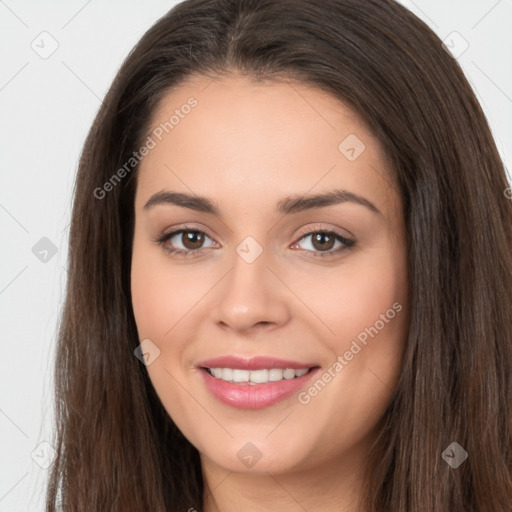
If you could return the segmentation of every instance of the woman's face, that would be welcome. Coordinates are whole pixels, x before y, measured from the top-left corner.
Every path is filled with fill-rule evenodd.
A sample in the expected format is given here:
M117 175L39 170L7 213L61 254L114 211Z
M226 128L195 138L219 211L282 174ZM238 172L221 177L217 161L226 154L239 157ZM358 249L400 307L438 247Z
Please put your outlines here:
M167 94L154 118L137 184L131 284L134 314L149 376L163 405L181 431L200 452L203 464L238 472L292 472L334 463L357 465L375 437L400 375L407 321L406 249L400 197L391 179L391 172L378 141L348 107L328 94L302 84L254 83L234 75L216 80L197 78Z

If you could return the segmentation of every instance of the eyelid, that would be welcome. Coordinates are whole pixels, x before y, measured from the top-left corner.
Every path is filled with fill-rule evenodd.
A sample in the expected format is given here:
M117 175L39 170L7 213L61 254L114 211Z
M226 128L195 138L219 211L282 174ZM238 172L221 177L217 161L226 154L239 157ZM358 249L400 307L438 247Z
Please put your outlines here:
M162 240L163 238L168 239L177 234L184 231L198 232L203 234L213 241L218 244L219 242L216 241L215 238L210 235L207 228L200 225L193 226L186 224L175 226L169 230L165 230L160 233L156 237L154 241Z
M297 241L303 237L314 233L321 232L330 232L335 234L345 239L349 239L349 237L352 237L352 241L355 241L355 236L351 232L346 229L337 228L333 227L326 227L325 224L313 224L301 229L296 237ZM348 235L344 235L341 231L345 231Z

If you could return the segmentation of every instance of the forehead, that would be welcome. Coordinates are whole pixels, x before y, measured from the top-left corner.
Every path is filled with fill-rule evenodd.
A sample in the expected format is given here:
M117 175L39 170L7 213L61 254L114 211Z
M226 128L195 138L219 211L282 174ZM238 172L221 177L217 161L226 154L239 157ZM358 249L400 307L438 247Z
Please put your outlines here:
M357 193L375 197L382 196L389 182L389 169L384 152L376 138L354 111L334 96L312 86L295 82L266 82L256 83L245 77L235 75L219 78L195 77L175 88L164 97L153 116L149 133L155 144L139 165L138 196L147 196L157 190L171 187L199 194L228 199L233 196L246 193L256 199L260 193L267 199L274 194L278 197L342 187Z

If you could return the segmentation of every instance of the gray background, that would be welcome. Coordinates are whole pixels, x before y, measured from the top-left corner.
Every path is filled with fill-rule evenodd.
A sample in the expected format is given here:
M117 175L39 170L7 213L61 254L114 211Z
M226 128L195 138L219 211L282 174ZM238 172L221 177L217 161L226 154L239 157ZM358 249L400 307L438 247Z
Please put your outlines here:
M0 512L43 511L45 485L52 453L45 441L51 439L53 410L52 397L52 365L56 330L66 277L67 229L69 223L72 187L82 144L103 97L122 61L136 42L153 23L177 2L171 1L122 2L117 0L108 3L97 0L50 1L42 3L31 1L0 0L0 129L1 151L0 228L3 242L0 269L0 301L3 356L0 361ZM512 170L512 0L403 0L405 4L431 27L443 40L452 41L453 51L459 53L470 45L458 58L488 117L500 152L508 168Z

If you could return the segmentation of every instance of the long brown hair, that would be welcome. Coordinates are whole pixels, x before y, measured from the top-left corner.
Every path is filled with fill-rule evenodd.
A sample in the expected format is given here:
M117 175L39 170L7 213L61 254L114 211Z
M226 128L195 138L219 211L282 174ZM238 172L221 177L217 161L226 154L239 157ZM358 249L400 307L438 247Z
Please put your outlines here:
M512 202L506 198L507 178L483 111L456 60L443 48L440 39L421 21L394 0L187 0L174 7L147 31L122 65L96 116L81 155L75 188L70 238L67 292L60 328L55 366L56 426L54 445L57 451L47 490L47 511L185 511L191 508L201 511L204 488L198 451L184 437L163 408L140 361L133 355L139 341L131 305L130 273L137 165L109 187L104 186L139 148L159 100L193 74L215 77L235 70L254 80L292 79L321 88L354 108L377 136L393 166L394 178L402 195L407 232L410 323L403 370L378 440L368 457L366 505L372 512L491 512L512 510ZM442 453L455 441L469 456L457 469L443 460Z

